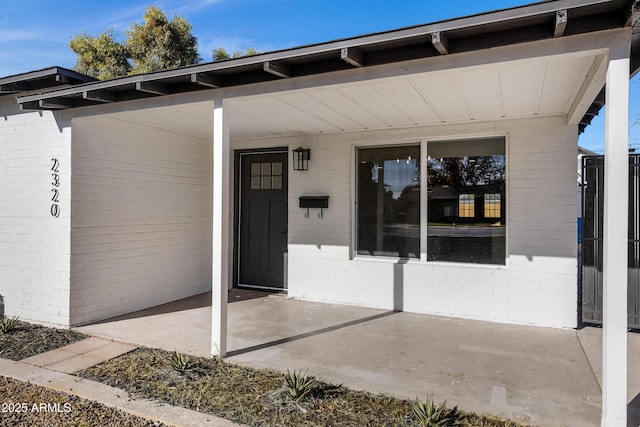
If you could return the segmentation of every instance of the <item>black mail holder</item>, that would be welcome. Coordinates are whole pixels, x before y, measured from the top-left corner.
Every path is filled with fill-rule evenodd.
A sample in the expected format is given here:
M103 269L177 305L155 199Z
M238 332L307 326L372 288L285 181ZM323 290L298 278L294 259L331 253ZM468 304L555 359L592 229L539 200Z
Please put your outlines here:
M329 196L299 196L299 208L328 208L328 202Z
M323 209L328 207L328 202L329 196L299 196L299 208L306 208L307 212L305 213L305 217L309 218L309 209L313 208L321 210L318 215L321 219L323 216Z

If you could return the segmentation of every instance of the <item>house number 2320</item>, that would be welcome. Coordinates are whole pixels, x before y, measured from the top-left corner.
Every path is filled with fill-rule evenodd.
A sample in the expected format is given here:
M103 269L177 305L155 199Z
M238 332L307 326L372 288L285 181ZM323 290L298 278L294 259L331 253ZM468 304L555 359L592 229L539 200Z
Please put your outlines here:
M60 214L59 196L60 194L59 190L60 182L59 168L60 164L59 160L55 158L52 158L51 175L52 179L51 183L52 187L51 191L53 194L51 198L52 203L50 208L50 212L52 216L58 218Z

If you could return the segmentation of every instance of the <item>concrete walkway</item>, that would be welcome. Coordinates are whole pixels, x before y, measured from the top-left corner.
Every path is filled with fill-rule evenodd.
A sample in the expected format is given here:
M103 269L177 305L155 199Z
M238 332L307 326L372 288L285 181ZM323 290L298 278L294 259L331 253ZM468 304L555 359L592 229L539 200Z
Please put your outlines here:
M111 407L120 409L126 412L149 420L158 421L170 426L193 427L231 427L239 425L221 418L180 407L163 404L147 399L133 398L124 390L68 374L68 372L76 372L133 350L135 346L104 339L92 337L63 347L18 361L14 361L0 358L0 375L6 377L60 391Z
M67 373L77 372L134 350L136 346L96 337L92 337L71 344L64 347L43 353L20 360L22 362L56 371Z
M303 369L327 381L373 392L384 392L407 398L423 397L433 394L437 400L448 400L449 404L480 413L490 413L533 424L556 426L600 426L601 389L599 384L601 329L585 328L579 331L508 325L347 306L299 301L275 295L258 298L237 298L232 292L229 307L229 361L252 366L280 369ZM82 332L137 344L201 355L209 355L211 313L209 293L78 329ZM640 334L629 334L629 400L630 426L637 426L640 421L636 408L640 406L640 374L635 368L640 362Z

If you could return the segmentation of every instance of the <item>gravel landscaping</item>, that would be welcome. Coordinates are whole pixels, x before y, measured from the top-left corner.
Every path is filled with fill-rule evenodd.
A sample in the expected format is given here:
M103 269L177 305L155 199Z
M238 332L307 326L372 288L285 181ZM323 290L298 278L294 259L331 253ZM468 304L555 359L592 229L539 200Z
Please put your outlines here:
M440 424L426 424L416 409L425 406L391 396L352 390L340 385L333 385L299 372L286 374L272 370L256 369L228 363L218 358L193 357L156 349L138 348L138 349L80 372L76 375L126 390L132 395L215 415L252 426L339 426L343 427L380 426L409 426L431 425L472 427L519 427L518 423L496 417L455 411L450 408L442 408L441 420L448 419ZM122 411L42 387L0 377L1 402L0 426L158 426L162 424L130 415ZM18 360L81 340L87 336L68 330L47 328L18 321L12 330L0 334L0 357Z
M0 376L0 427L33 427L37 426L56 427L76 426L81 427L107 426L144 427L160 427L164 424L128 414L123 411L71 395L35 385ZM70 330L50 328L16 320L15 325L10 331L0 334L0 357L13 360L20 360L38 354L59 348L86 338L87 336Z
M176 353L146 348L141 348L80 372L76 375L127 390L130 394L209 413L251 426L339 426L343 427L380 426L420 426L409 401L386 395L352 390L339 385L334 385L315 379L307 395L299 400L292 399L285 384L285 375L277 371L251 368L228 363L216 358L208 358L184 356L182 372L176 369ZM439 424L443 426L518 427L517 423L491 416L479 416L475 414L460 412L455 415L448 409L443 412L452 416L451 422Z
M45 352L59 348L83 339L88 338L87 336L70 330L51 328L24 322L17 320L15 329L3 334L0 333L0 357L13 360L19 360Z

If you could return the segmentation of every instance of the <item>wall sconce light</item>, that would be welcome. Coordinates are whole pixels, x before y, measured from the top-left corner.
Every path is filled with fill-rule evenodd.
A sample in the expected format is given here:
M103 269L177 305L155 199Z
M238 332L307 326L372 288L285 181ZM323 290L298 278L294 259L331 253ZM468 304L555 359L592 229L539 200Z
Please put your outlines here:
M310 149L306 149L299 147L292 151L293 155L293 170L308 170L308 165L310 158Z

